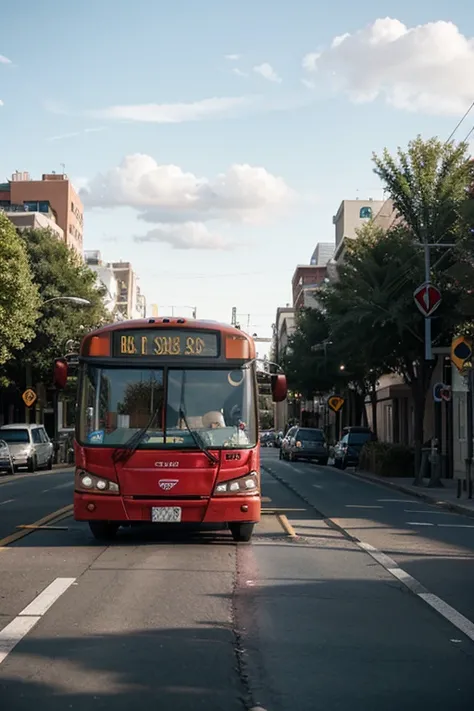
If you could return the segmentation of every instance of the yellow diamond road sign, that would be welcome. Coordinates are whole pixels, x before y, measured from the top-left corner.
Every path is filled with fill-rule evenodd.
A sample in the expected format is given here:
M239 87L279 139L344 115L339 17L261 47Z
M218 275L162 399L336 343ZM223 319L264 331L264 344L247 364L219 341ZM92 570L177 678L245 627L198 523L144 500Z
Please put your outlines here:
M37 396L34 390L30 388L29 388L24 391L22 398L24 402L27 407L32 407L36 401L37 400Z
M344 398L337 396L331 396L328 400L328 405L333 411L337 413L342 407L343 406L345 401Z

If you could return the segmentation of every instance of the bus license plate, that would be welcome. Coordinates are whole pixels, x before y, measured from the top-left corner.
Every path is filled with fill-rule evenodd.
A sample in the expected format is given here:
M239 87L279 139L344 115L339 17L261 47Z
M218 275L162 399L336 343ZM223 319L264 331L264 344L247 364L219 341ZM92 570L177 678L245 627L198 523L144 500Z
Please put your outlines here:
M174 523L181 522L181 517L182 511L180 507L152 507L152 522L161 523Z

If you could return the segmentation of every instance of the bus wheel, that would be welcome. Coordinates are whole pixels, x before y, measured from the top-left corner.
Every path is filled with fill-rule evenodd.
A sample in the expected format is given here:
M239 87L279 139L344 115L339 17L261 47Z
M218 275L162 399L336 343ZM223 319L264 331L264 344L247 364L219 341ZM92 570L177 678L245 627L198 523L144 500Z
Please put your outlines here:
M119 527L118 525L110 522L104 521L90 521L89 524L90 529L95 539L101 541L109 541L114 539Z
M254 527L254 523L230 523L229 525L230 531L235 542L249 542L252 536Z

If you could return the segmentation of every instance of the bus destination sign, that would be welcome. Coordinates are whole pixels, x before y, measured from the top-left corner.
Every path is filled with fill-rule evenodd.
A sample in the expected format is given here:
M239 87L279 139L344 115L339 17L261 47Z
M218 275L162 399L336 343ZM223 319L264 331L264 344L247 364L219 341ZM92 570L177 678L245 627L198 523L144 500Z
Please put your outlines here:
M217 334L208 332L185 330L164 330L146 329L147 330L118 331L114 333L114 356L143 358L150 357L181 357L185 358L202 357L218 357L218 341Z

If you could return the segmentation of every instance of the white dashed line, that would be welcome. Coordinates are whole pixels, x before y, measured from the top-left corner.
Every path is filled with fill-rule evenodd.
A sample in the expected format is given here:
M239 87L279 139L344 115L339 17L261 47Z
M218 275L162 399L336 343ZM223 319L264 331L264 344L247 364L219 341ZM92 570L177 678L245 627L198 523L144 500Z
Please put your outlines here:
M22 610L16 618L0 631L0 664L5 660L8 655L14 648L33 628L59 597L75 582L76 578L56 578L51 584L30 603L27 607Z
M433 526L436 525L430 522L406 522L407 525L416 526Z
M345 505L346 508L368 509L383 509L383 507L382 506L372 505Z
M409 499L398 499L390 498L388 499L377 499L378 502L387 502L402 503L406 504L410 503Z
M3 505L14 502L16 500L14 499L9 499L11 500L7 500L0 502L0 505Z
M437 524L438 527L460 528L474 528L474 525L462 524Z
M405 514L406 513L417 513L424 514L448 516L453 515L451 512L432 510L420 510L404 509Z
M474 641L474 625L471 621L449 605L436 595L429 593L419 593L419 597L438 612L473 641Z

